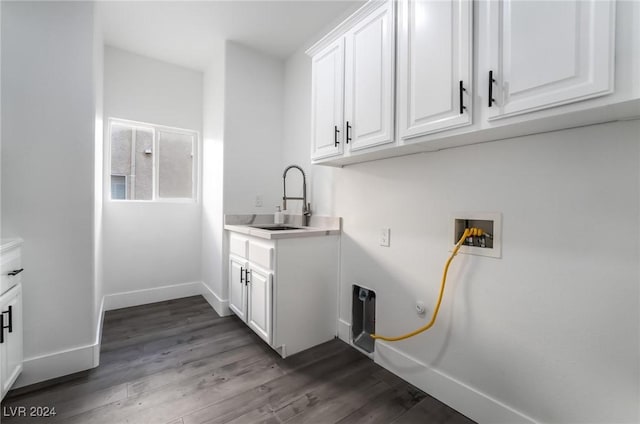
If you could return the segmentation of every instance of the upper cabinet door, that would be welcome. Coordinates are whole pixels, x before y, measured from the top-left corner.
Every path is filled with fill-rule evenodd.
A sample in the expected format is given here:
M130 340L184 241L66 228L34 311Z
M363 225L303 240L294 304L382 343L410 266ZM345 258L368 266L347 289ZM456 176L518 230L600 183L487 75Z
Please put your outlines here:
M342 154L343 150L343 122L344 112L343 108L344 86L344 39L340 38L314 57L312 61L312 160Z
M485 2L488 9L484 31L488 31L486 39L490 46L484 46L488 55L489 68L479 77L489 79L488 72L492 71L494 80L491 84L495 101L489 106L488 92L484 93L490 118L504 117L574 102L613 92L614 63L615 5L614 0L562 0L554 1L505 0Z
M345 86L345 143L349 144L350 150L357 150L394 141L394 68L395 46L394 15L394 2L387 2L353 27L346 35Z
M405 0L400 3L399 19L398 92L399 126L400 136L405 139L470 124L471 120L473 91L472 82L472 4L470 0L453 0L441 1L419 0Z

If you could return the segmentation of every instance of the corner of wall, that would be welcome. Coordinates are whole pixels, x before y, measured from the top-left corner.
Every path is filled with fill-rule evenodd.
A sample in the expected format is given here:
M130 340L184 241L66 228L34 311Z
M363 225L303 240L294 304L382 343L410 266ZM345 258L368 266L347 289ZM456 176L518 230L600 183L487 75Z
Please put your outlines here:
M99 305L97 315L96 333L95 342L93 346L93 367L99 366L100 360L100 356L102 333L103 325L104 321L105 307L105 297L101 296L100 304Z
M94 143L94 211L93 230L94 288L94 323L97 329L101 329L103 308L102 259L102 230L103 208L103 171L104 149L103 141L104 123L103 103L104 95L104 39L97 8L94 7L93 19L94 23L93 32L93 74L95 117L94 124L95 128ZM96 338L100 338L100 332L97 332ZM98 357L99 355L99 342L98 344Z
M94 257L93 146L96 101L93 68L94 5L90 3L35 3L31 4L2 2L4 43L2 66L5 76L12 75L12 84L3 84L4 114L12 117L3 123L3 151L13 159L3 164L3 218L9 219L10 231L25 240L23 253L24 261L29 263L28 281L24 281L23 293L24 305L29 308L28 320L24 320L24 355L23 372L17 384L25 385L92 368L94 363L94 335L96 320L96 296L93 285L95 278ZM31 140L31 148L45 153L40 155L23 155L25 138ZM48 175L36 184L30 184L37 175ZM33 113L32 104L37 104L44 113ZM46 152L55 151L59 160L53 160ZM71 267L75 270L71 273L60 271ZM74 192L73 201L69 202L69 192Z
M229 307L229 303L228 299L223 300L208 286L202 282L202 295L212 307L216 312L221 317L233 315Z
M23 370L12 388L18 388L87 370L97 366L96 357L96 349L99 353L100 344L89 344L43 355L24 359L23 364Z
M204 296L219 314L223 315L225 311L223 304L226 297L224 250L223 210L224 198L223 192L224 186L224 139L226 42L220 38L214 45L215 50L214 59L207 68L203 76L203 116L202 169L202 227L201 250L201 276L205 292Z

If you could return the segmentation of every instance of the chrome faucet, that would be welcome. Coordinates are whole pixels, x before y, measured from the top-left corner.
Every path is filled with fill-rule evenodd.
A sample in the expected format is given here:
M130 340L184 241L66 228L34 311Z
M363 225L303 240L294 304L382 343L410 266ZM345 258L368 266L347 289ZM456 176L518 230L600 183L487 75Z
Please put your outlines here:
M308 226L311 214L311 210L310 203L307 203L306 186L306 174L300 166L295 165L291 165L286 167L283 174L283 210L287 210L287 200L303 200L303 214L304 226ZM303 180L303 197L288 197L286 194L286 179L288 171L293 168L297 169L301 172Z

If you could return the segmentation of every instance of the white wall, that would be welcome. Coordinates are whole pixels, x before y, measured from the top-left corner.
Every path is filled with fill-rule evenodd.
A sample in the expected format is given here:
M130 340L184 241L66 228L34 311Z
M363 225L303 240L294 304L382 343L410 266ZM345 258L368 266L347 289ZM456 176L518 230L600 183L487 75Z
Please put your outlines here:
M401 334L425 324L413 311L418 298L433 306L451 240L449 215L457 211L498 211L503 213L503 258L495 259L460 255L453 264L439 322L431 332L394 345L400 351L541 422L633 422L637 421L639 321L638 260L640 256L637 235L640 230L638 121L595 126L359 165L341 170L337 183L337 214L343 217L341 319L350 321L349 289L354 282L371 287L377 292L377 331L382 334ZM391 227L391 248L378 247L377 230Z
M104 42L101 28L97 16L98 10L94 8L93 61L94 95L95 102L94 157L94 216L93 220L94 230L94 309L95 313L94 324L96 331L96 338L98 342L101 336L102 300L104 295L103 278L103 242L102 238L103 230L102 226L103 216L103 162L104 158L103 149L104 118L103 111L104 95L103 91L104 81Z
M225 235L222 227L224 214L275 213L275 206L281 204L282 188L281 146L282 142L284 65L282 61L234 42L227 41L213 47L217 50L216 58L205 71L204 96L204 166L202 242L202 280L208 289L204 296L222 316L228 314L227 254L225 246ZM256 197L262 198L262 206L256 206Z
M383 334L402 334L427 323L414 312L415 301L421 299L432 309L437 295L443 266L450 249L450 214L457 211L498 211L503 213L503 257L499 259L459 255L452 265L444 301L436 326L429 332L403 342L377 346L376 360L459 410L482 422L512 422L530 419L542 422L638 422L639 370L639 320L640 144L640 122L636 121L600 125L349 166L341 169L313 166L312 181L314 205L344 219L341 253L341 290L340 315L343 331L351 319L350 289L355 282L377 291L377 330ZM284 162L309 163L309 96L310 64L299 52L286 62ZM391 228L391 248L378 246L378 231L384 227Z
M132 202L109 202L109 187L105 178L104 190L105 198L103 215L104 292L108 295L137 290L156 289L160 287L201 281L201 202L188 203ZM202 134L202 98L203 88L202 73L145 57L107 46L105 50L104 66L104 120L112 117L195 130Z
M336 168L327 167L311 166L310 152L311 116L311 58L302 51L298 51L289 58L285 63L283 139L282 152L282 168L292 164L301 165L307 174L308 198L311 203L311 207L313 215L332 216L334 207L334 197L333 176ZM300 196L302 184L298 173L293 171L287 175L287 194L291 196ZM288 213L300 214L302 210L302 201L290 201L288 208Z
M210 292L206 294L208 300L215 308L219 314L229 314L227 304L227 286L225 276L226 259L223 253L223 211L224 145L223 141L224 133L225 73L225 43L221 39L215 47L216 51L215 58L204 73L203 102L203 168L202 191L202 245L201 249L202 259L202 280Z
M224 210L225 214L236 213L275 213L275 206L281 204L282 192L281 146L282 142L284 65L280 60L233 42L228 42L226 46L224 126ZM255 204L256 196L262 196L263 206L257 208Z
M21 236L24 240L23 251L24 352L26 359L24 372L18 381L20 385L93 367L94 315L93 232L94 188L93 183L95 106L93 72L93 7L92 3L3 2L2 25L2 220L3 236Z
M284 66L282 61L234 42L226 41L214 46L216 50L215 59L205 72L204 79L203 227L202 238L202 280L211 293L204 294L220 314L228 314L227 254L225 248L222 214L273 213L276 205L281 205L283 167L281 156L283 118ZM256 206L256 196L262 197L263 206Z

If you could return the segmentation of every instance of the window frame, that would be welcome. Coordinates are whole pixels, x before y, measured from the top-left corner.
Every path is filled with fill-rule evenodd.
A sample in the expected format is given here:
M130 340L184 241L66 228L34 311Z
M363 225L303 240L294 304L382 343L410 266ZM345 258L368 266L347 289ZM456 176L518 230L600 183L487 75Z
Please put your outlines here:
M200 135L198 131L182 128L148 123L119 118L109 117L108 122L105 140L105 154L103 178L110 183L104 186L105 195L103 196L105 201L119 203L126 203L130 202L143 203L199 203L200 183L200 164L199 160L201 148ZM112 199L110 179L111 181L111 175L123 175L121 174L111 174L112 127L118 125L152 132L152 198L147 200L141 199ZM158 157L159 151L159 138L158 133L162 131L170 132L193 136L192 155L192 198L172 198L159 196L159 162ZM135 184L135 178L125 174L126 181ZM131 140L135 141L135 134Z

